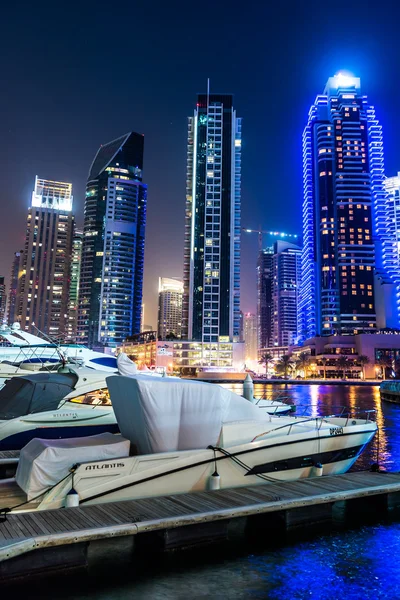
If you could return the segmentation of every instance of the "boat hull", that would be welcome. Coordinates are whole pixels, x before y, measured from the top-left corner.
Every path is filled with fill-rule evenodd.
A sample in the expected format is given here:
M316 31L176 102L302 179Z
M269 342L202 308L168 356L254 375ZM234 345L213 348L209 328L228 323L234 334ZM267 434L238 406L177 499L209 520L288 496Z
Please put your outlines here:
M369 426L350 427L340 435L330 435L310 436L309 432L272 438L221 450L215 449L164 453L125 458L118 460L86 463L79 466L74 476L74 489L78 492L81 504L92 504L215 489L212 476L216 471L219 476L218 489L224 489L311 477L321 473L317 463L322 463L324 476L345 473L354 463L364 448L376 432L376 425L370 422ZM44 509L61 507L71 486L68 480L50 492L44 499L39 508Z

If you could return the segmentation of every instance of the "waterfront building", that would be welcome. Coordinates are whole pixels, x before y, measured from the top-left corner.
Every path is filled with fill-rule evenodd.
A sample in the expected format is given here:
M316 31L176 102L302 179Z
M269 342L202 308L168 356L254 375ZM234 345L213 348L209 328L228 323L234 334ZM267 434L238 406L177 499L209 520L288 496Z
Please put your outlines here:
M165 278L159 277L159 284L158 319L158 340L166 340L168 337L181 338L182 322L182 308L183 284L180 280L172 278Z
M229 373L242 372L245 364L245 352L244 343L236 343L230 342L213 345L211 357L208 343L183 340L158 340L155 331L151 331L128 337L118 349L135 358L138 363L139 368L145 367L172 372L179 372L183 374L194 374L201 372L212 373L216 372Z
M259 251L257 266L257 313L258 335L258 345L259 353L264 349L273 346L273 329L272 325L273 299L273 251L272 246Z
M68 317L67 338L71 341L76 341L77 331L78 304L79 284L82 251L83 235L83 231L76 229L73 236L72 253L70 267L70 283L68 309Z
M8 315L7 320L9 325L12 325L16 320L16 315L18 314L17 307L17 302L21 302L21 298L17 298L18 284L19 278L22 274L22 260L23 252L22 250L18 252L15 252L12 264L10 280L9 294L8 303L8 307L7 311Z
M245 358L246 362L253 361L257 361L257 349L258 345L257 338L257 318L255 314L249 313L244 313L244 331L245 353Z
M272 324L273 346L288 346L297 342L300 328L300 317L298 308L299 304L301 273L301 248L294 244L281 240L276 242L275 241L272 262L273 266L272 270L273 274L272 293Z
M78 307L78 341L92 347L114 347L131 335L140 332L143 280L147 187L142 181L144 140L143 135L132 132L101 146L98 151L90 168L86 190L82 252Z
M388 360L387 365L400 359L400 334L376 332L378 333L360 333L353 335L342 335L318 336L306 340L302 346L293 347L289 349L294 361L298 355L307 353L309 357L308 374L312 373L314 377L329 378L344 378L343 373L352 378L361 378L365 373L365 378L376 378L380 374L382 361ZM344 356L346 361L342 362Z
M4 276L0 276L0 325L1 325L5 322L6 312L7 297L6 293L6 289L5 280Z
M241 179L241 119L236 116L232 94L199 94L194 115L188 120L188 134L184 266L184 286L182 328L182 338L198 343L205 363L221 363L226 350L221 347L240 340L240 231Z
M18 276L17 301L14 312L14 320L19 321L21 328L29 331L34 327L51 337L62 338L66 336L68 322L69 272L74 224L72 209L73 200L71 183L60 182L36 178L31 203L28 213L24 251L17 262L17 256L14 260L12 282ZM16 275L17 265L22 267L20 275Z
M360 79L339 74L329 79L322 95L318 95L310 110L307 124L303 134L304 197L303 208L303 237L301 302L301 327L303 339L318 335L347 334L384 327L398 327L399 321L398 286L399 272L394 239L387 226L389 200L384 188L382 131L372 106L361 92Z

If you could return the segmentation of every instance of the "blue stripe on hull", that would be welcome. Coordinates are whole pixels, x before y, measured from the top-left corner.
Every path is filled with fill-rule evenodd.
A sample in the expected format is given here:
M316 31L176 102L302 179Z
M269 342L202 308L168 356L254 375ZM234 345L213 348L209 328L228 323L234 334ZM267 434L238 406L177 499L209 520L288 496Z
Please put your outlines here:
M117 423L105 425L91 425L68 427L45 427L28 430L11 435L0 441L0 450L20 450L30 441L35 438L46 439L63 439L84 437L108 432L113 433L120 433Z

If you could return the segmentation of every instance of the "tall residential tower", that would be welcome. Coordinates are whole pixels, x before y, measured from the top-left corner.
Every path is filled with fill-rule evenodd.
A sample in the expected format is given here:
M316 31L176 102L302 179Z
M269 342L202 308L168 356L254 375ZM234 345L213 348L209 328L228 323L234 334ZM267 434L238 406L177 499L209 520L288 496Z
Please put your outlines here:
M24 250L20 257L15 256L11 285L17 276L18 280L14 318L19 321L22 329L30 330L34 326L46 334L55 337L65 337L67 333L67 319L69 288L69 272L74 224L74 218L72 214L72 184L36 178L31 204L28 212L25 245ZM22 266L19 278L18 269Z
M399 274L394 241L387 227L388 198L384 188L383 149L381 128L375 116L375 111L361 91L359 78L339 74L329 79L322 95L318 95L311 108L303 136L304 191L303 220L302 289L301 294L302 338L335 333L348 334L383 326L397 327L399 322L399 309L396 287Z
M159 284L158 322L158 339L165 340L168 336L172 336L176 338L181 338L182 322L182 308L183 284L180 280L172 278L163 278L159 277Z
M100 147L91 166L86 189L86 194L78 308L78 341L93 346L115 347L129 336L140 332L143 278L147 187L142 181L144 137L137 133L129 133Z
M231 94L199 94L194 116L189 118L188 130L187 177L184 272L184 289L182 331L182 338L204 343L203 349L217 347L215 344L239 341L240 333L240 216L241 194L241 119L236 116Z

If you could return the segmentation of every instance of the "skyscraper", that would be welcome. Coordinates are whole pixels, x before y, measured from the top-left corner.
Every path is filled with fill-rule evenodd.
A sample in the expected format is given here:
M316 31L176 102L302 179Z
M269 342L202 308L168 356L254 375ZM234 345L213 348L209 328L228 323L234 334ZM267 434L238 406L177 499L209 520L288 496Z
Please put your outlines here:
M15 252L12 264L10 282L9 297L8 308L7 310L8 316L7 320L9 325L12 325L16 319L18 314L17 303L20 303L22 299L17 297L18 285L19 277L22 276L22 262L23 252L22 250L18 252Z
M241 192L241 119L236 116L231 94L199 94L194 116L189 118L188 127L187 176L184 269L184 287L182 337L201 342L205 345L239 341L240 331L240 214Z
M84 227L78 308L78 340L90 346L114 347L131 335L140 332L143 277L147 187L142 181L144 138L141 134L132 132L101 146L96 155L90 169L86 190Z
M396 293L396 271L393 239L386 227L388 198L384 189L382 132L373 108L361 91L359 78L340 75L329 78L323 94L318 96L310 109L308 121L303 134L304 193L303 218L302 286L301 290L302 338L335 333L350 334L364 329L373 330L377 325L377 304L384 313L378 320L378 325L397 326L399 320ZM380 301L375 303L375 296L379 294ZM374 285L374 268L377 272Z
M67 332L69 285L69 271L74 223L72 212L72 184L36 178L31 204L28 212L25 246L21 259L22 265L21 275L18 279L17 300L14 314L23 329L30 330L34 324L40 331L52 336L65 336ZM13 265L17 269L17 256ZM15 272L11 280L15 280Z
M245 357L246 361L257 361L257 318L255 314L249 313L244 313L244 330L245 352Z
M299 304L301 273L301 248L294 244L280 240L274 243L272 298L273 296L272 322L273 346L287 346L295 344L298 338L300 326L300 317L298 308Z
M5 320L6 312L7 297L6 292L5 280L4 276L0 276L0 325L2 325Z
M396 241L397 256L400 258L400 172L396 175L398 176L388 177L384 180L385 189L388 196L388 208L389 206L387 226L391 230L391 234L395 237Z
M158 315L158 339L163 340L172 335L177 338L181 338L182 322L182 310L183 282L176 279L170 278L159 278L159 292Z
M79 281L81 264L83 235L83 231L76 229L74 232L72 246L72 253L70 267L70 283L68 309L68 317L67 338L72 341L76 341L77 331L78 301L79 287Z
M258 350L273 346L273 331L272 322L273 300L273 249L269 246L268 248L260 250L258 258L257 269L257 311L258 333Z

